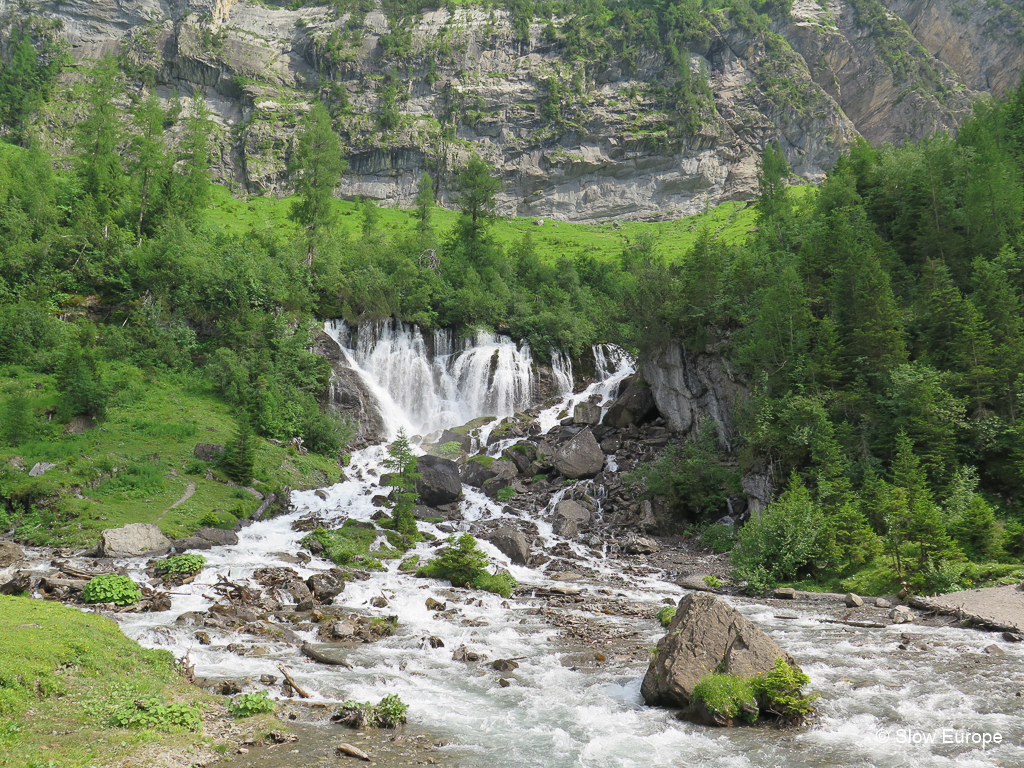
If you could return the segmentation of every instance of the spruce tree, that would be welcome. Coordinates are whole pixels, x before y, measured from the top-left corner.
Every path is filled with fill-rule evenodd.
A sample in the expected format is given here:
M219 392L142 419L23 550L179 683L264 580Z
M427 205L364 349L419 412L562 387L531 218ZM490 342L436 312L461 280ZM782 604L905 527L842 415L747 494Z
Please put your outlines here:
M392 494L393 514L396 530L405 535L415 535L417 531L413 510L418 496L414 482L421 477L417 470L417 460L404 430L400 430L397 437L388 447L388 458L384 460L384 465L389 471L389 484L394 490Z
M947 532L941 509L935 502L928 484L927 477L913 448L913 444L906 432L901 431L896 438L896 455L892 468L892 484L906 493L906 515L903 524L907 540L917 546L919 565L923 566L928 559L937 564L941 560L961 558L961 554Z
M147 222L146 217L159 195L163 193L170 167L170 160L166 151L166 142L163 125L166 117L155 91L151 91L137 109L134 118L136 133L131 142L131 147L134 159L131 165L137 188L139 211L136 229L137 238L141 244L144 229L152 232L153 226L146 226Z
M301 124L296 145L288 167L298 199L292 206L290 217L304 228L306 236L306 266L311 267L324 232L332 225L336 215L333 205L334 192L347 168L347 164L341 153L341 142L332 125L330 115L322 104L316 102L307 114Z
M227 444L220 463L228 477L235 482L242 484L249 484L253 478L256 444L257 439L248 414L244 413L239 417L233 437Z
M120 206L127 184L120 152L123 136L118 110L113 99L123 91L123 83L116 58L106 57L98 62L90 71L90 80L86 87L85 99L87 111L85 118L76 126L76 164L84 190L92 199L97 212L102 219L111 216Z
M424 172L418 183L415 201L416 208L414 214L418 220L417 228L424 233L429 233L432 229L433 210L435 206L435 202L432 179L428 173Z

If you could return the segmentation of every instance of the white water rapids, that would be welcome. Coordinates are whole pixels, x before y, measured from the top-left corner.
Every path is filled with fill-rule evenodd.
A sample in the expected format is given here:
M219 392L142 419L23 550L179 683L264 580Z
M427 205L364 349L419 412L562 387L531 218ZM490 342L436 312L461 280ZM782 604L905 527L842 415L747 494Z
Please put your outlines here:
M786 610L795 620L777 619L772 608L739 599L731 602L795 657L821 693L819 721L801 730L711 729L676 721L668 710L645 707L638 691L646 665L610 658L594 671L573 670L564 641L535 609L544 603L527 597L509 601L488 593L453 591L445 584L397 573L398 560L384 561L390 571L349 583L335 603L372 615L398 615L400 624L395 636L350 650L346 658L354 669L324 666L303 658L296 647L268 638L210 631L214 644L203 646L173 620L183 612L208 610L210 587L220 574L241 582L262 566L294 567L303 578L332 565L315 559L305 567L281 556L297 553L302 535L290 523L309 512L369 521L384 449L376 446L354 454L346 482L326 489L326 500L310 492L294 493L295 512L242 529L236 547L217 547L205 553L209 565L192 585L176 588L171 612L118 615L125 633L147 646L189 654L199 676L258 679L262 673L279 675L278 664L287 664L300 684L320 701L373 700L394 692L410 705L409 719L416 727L454 743L444 749L453 764L494 768L657 768L663 766L885 766L1024 766L1023 649L1004 643L1005 658L981 653L997 637L972 630L899 626L868 630L816 622L813 610ZM469 341L435 338L430 351L418 330L392 325L375 334L360 334L355 346L346 328L328 328L384 407L389 429L423 434L486 414L507 415L528 404L534 376L529 348L499 337L481 336ZM586 565L609 578L573 583L587 594L606 587L654 610L666 596L678 601L685 590L658 579L615 580L619 564L573 542ZM564 355L555 357L556 380L563 382L563 402L541 413L545 431L556 423L559 413L598 392L606 399L633 367L622 351L609 347L595 350L600 381L585 392L571 395L571 371ZM518 670L501 675L486 665L452 661L452 650L464 644L492 659L521 657ZM503 517L502 505L467 487L463 529L472 521ZM554 585L543 572L513 565L489 543L480 546L524 585ZM664 631L651 619L602 617L634 631L651 647ZM898 636L909 629L934 647L930 652L897 651ZM460 611L454 618L426 610L425 599L432 595ZM543 545L557 544L544 510L535 515ZM266 655L239 656L227 650L229 642L264 647ZM955 743L974 734L1000 734L1000 744ZM374 609L369 600L384 595L390 605ZM434 649L425 640L439 635L446 646ZM430 557L430 547L420 543L414 553ZM514 681L508 688L498 686L502 675ZM445 536L429 523L420 528Z

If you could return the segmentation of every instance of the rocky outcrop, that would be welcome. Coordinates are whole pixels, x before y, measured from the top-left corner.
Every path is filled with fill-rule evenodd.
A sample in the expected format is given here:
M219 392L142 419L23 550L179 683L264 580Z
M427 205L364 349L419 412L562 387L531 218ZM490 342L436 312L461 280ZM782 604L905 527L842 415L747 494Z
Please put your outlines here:
M656 412L656 405L654 396L649 386L639 376L635 374L625 379L622 393L609 408L602 420L603 425L615 428L624 428L632 424L641 423Z
M331 380L324 398L324 407L330 411L350 419L355 426L357 437L367 442L378 442L384 439L387 435L378 400L356 371L349 366L337 342L325 332L319 331L314 340L314 352L331 362L332 372Z
M416 482L416 489L421 501L425 505L435 507L457 501L462 495L462 484L460 479L458 465L450 460L430 455L425 455L417 458L417 471L421 476Z
M153 556L165 554L170 551L172 544L162 533L158 526L152 524L132 523L116 529L107 529L102 531L98 548L98 556L111 558L126 557Z
M605 455L588 427L581 431L557 449L552 459L552 463L555 469L566 478L577 479L594 476L601 471L605 462Z
M231 187L258 194L288 192L287 165L295 125L317 94L330 92L350 166L338 194L411 204L421 172L431 169L444 202L451 202L452 171L474 150L494 162L505 183L498 200L502 213L556 219L646 218L694 213L710 203L749 198L755 192L757 159L766 142L778 140L798 174L816 180L859 133L874 140L917 138L937 128L955 129L978 92L1001 92L1020 75L1022 49L1013 9L976 0L795 1L791 14L772 23L778 39L746 32L726 12L706 15L710 28L702 40L688 40L690 77L707 82L693 123L686 126L664 96L677 85L678 68L659 51L641 46L629 57L586 62L567 55L565 19L554 19L557 37L550 40L546 19L536 18L521 42L512 31L512 20L502 7L427 10L409 20L407 44L395 49L391 19L375 8L361 18L306 4L294 10L257 0L42 0L35 11L58 25L78 60L119 53L140 72L151 72L161 98L202 93L217 123L214 172ZM67 126L50 124L42 138L57 152L68 146ZM390 125L383 124L388 78L400 72ZM555 86L561 89L557 119L545 107Z
M747 677L765 673L772 669L778 657L796 669L796 662L755 625L720 598L708 593L693 593L682 598L664 637L658 642L653 659L642 683L641 692L646 703L652 705L687 707L692 703L693 689L702 677L713 672L726 673Z
M692 354L682 344L673 342L664 348L644 358L642 362L642 371L658 409L673 430L687 434L706 419L711 419L716 426L720 442L728 449L734 446L736 435L731 413L748 394L745 385L733 374L725 357L714 351L700 354Z
M0 569L7 568L19 562L24 559L24 552L20 547L12 542L4 540L0 540Z

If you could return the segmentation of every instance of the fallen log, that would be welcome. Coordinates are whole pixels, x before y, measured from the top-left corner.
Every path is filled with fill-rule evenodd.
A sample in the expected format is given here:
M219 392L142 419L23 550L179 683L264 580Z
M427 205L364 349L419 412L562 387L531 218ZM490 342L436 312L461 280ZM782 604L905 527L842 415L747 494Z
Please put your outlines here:
M336 754L339 756L351 756L366 761L370 761L371 759L367 753L352 745L346 743L342 743L336 747Z
M348 669L353 669L352 665L346 661L337 657L319 650L309 643L303 643L300 650L303 655L321 664L344 667Z
M861 628L885 628L889 625L876 622L833 619L815 619L820 623L824 623L837 624Z

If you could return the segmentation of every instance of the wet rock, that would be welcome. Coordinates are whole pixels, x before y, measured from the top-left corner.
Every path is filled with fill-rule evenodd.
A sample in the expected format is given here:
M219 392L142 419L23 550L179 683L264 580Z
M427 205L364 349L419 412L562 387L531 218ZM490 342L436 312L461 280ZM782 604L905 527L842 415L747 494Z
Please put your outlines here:
M459 476L458 466L455 462L436 456L425 455L417 458L417 471L421 476L416 482L416 489L419 494L422 503L429 506L438 506L456 501L462 496L462 482Z
M413 514L415 518L419 520L434 519L445 517L440 511L432 507L422 505L418 505L413 508Z
M589 525L591 518L591 513L587 508L575 501L565 500L556 504L554 509L553 530L555 534L567 538L573 538L578 534L580 529Z
M203 461L211 462L217 460L221 454L225 452L225 446L218 444L197 444L194 448L193 453L194 457Z
M880 608L885 609L891 608L891 602L883 598L880 597L875 599L874 603L876 607Z
M446 608L446 604L432 597L428 597L425 602L427 609L431 611L444 611Z
M464 645L457 648L454 652L452 658L454 661L465 662L474 662L481 661L486 659L486 655L470 650Z
M345 581L340 571L333 568L330 572L311 575L306 581L307 586L316 600L322 603L328 603L345 590Z
M910 623L913 618L912 610L906 606L897 606L888 612L888 617L891 622L895 624Z
M318 489L314 491L314 495L324 501L328 501L329 497L326 491L322 489Z
M779 657L796 669L795 661L752 622L722 600L711 594L697 593L682 597L666 635L658 642L655 656L643 680L641 692L647 704L685 707L691 704L694 687L704 675L716 671L750 676L770 671Z
M443 640L437 636L430 636L428 639L428 643L432 649L441 648L445 647Z
M116 529L107 529L101 532L98 550L100 556L114 558L122 557L153 556L165 554L169 552L172 546L170 540L165 537L157 526L153 524L132 523Z
M460 431L445 429L438 440L437 445L442 446L453 442L458 443L462 453L468 453L472 448L473 441L471 436Z
M931 646L918 637L904 632L901 636L901 641L898 647L901 650L914 650L918 651L929 652L933 650Z
M518 475L527 475L531 466L536 452L530 444L526 443L518 443L502 453L503 461L508 461L514 464Z
M1005 652L1002 648L994 644L985 647L984 650L985 653L996 656L1005 656Z
M329 636L335 639L341 640L354 637L358 631L356 624L344 619L340 619L330 624L330 629Z
M605 454L614 455L621 447L621 439L614 437L608 437L601 441L600 444L601 449Z
M642 422L651 416L655 411L655 400L650 388L645 385L635 373L623 381L625 387L621 394L607 411L601 424L617 428L623 428L633 424Z
M214 686L214 692L221 695L230 696L238 694L242 692L242 686L235 680L226 679L221 681Z
M493 477L486 481L481 488L483 492L488 498L495 499L498 493L511 485L511 481L508 477L499 476Z
M1009 642L1015 643L1024 642L1024 634L1011 632L1009 631L1004 631L1002 634L1003 639Z
M218 546L238 545L238 535L233 531L208 527L203 527L196 531L195 536L209 541Z
M488 538L493 545L510 559L513 564L526 566L529 556L529 543L526 537L522 532L508 526L504 526L494 531Z
M186 538L174 540L173 545L176 552L184 552L194 550L209 550L214 546L213 542L207 539L196 536L191 536Z
M713 591L704 580L705 576L698 574L691 574L675 580L675 583L684 588L696 591L709 592ZM668 599L665 601L669 604L674 604L674 600Z
M791 600L795 599L797 594L795 588L784 588L776 588L773 593L773 597L777 599L784 599Z
M858 608L864 606L864 599L853 593L847 593L844 598L844 602L847 608Z
M24 559L24 552L20 547L12 542L4 540L0 540L0 568L6 568L10 567Z
M276 684L278 678L276 675L266 674L262 674L260 677L260 683L268 686Z
M599 473L604 466L605 456L590 430L584 429L567 442L558 448L552 460L554 468L565 477L572 479L592 477Z
M389 603L387 599L381 596L376 596L370 599L370 605L377 608L384 608L388 607Z
M464 464L461 470L460 475L461 482L472 487L481 488L486 481L496 476L497 472L490 467L494 463L490 461L478 461L470 460Z
M31 585L31 578L27 572L19 571L5 581L0 580L0 595L12 595L20 593L29 589Z
M573 412L572 423L578 425L592 426L598 424L601 419L601 407L593 403L583 402L576 405Z
M518 669L519 665L515 660L509 659L498 659L491 663L492 668L500 672L509 672Z
M555 450L546 440L537 441L533 467L538 470L532 474L545 473L549 471L553 468L553 461Z
M209 634L205 631L196 631L193 636L201 645L210 645L212 641Z
M499 678L498 683L500 687L505 688L510 687L512 683L509 679L503 678Z

